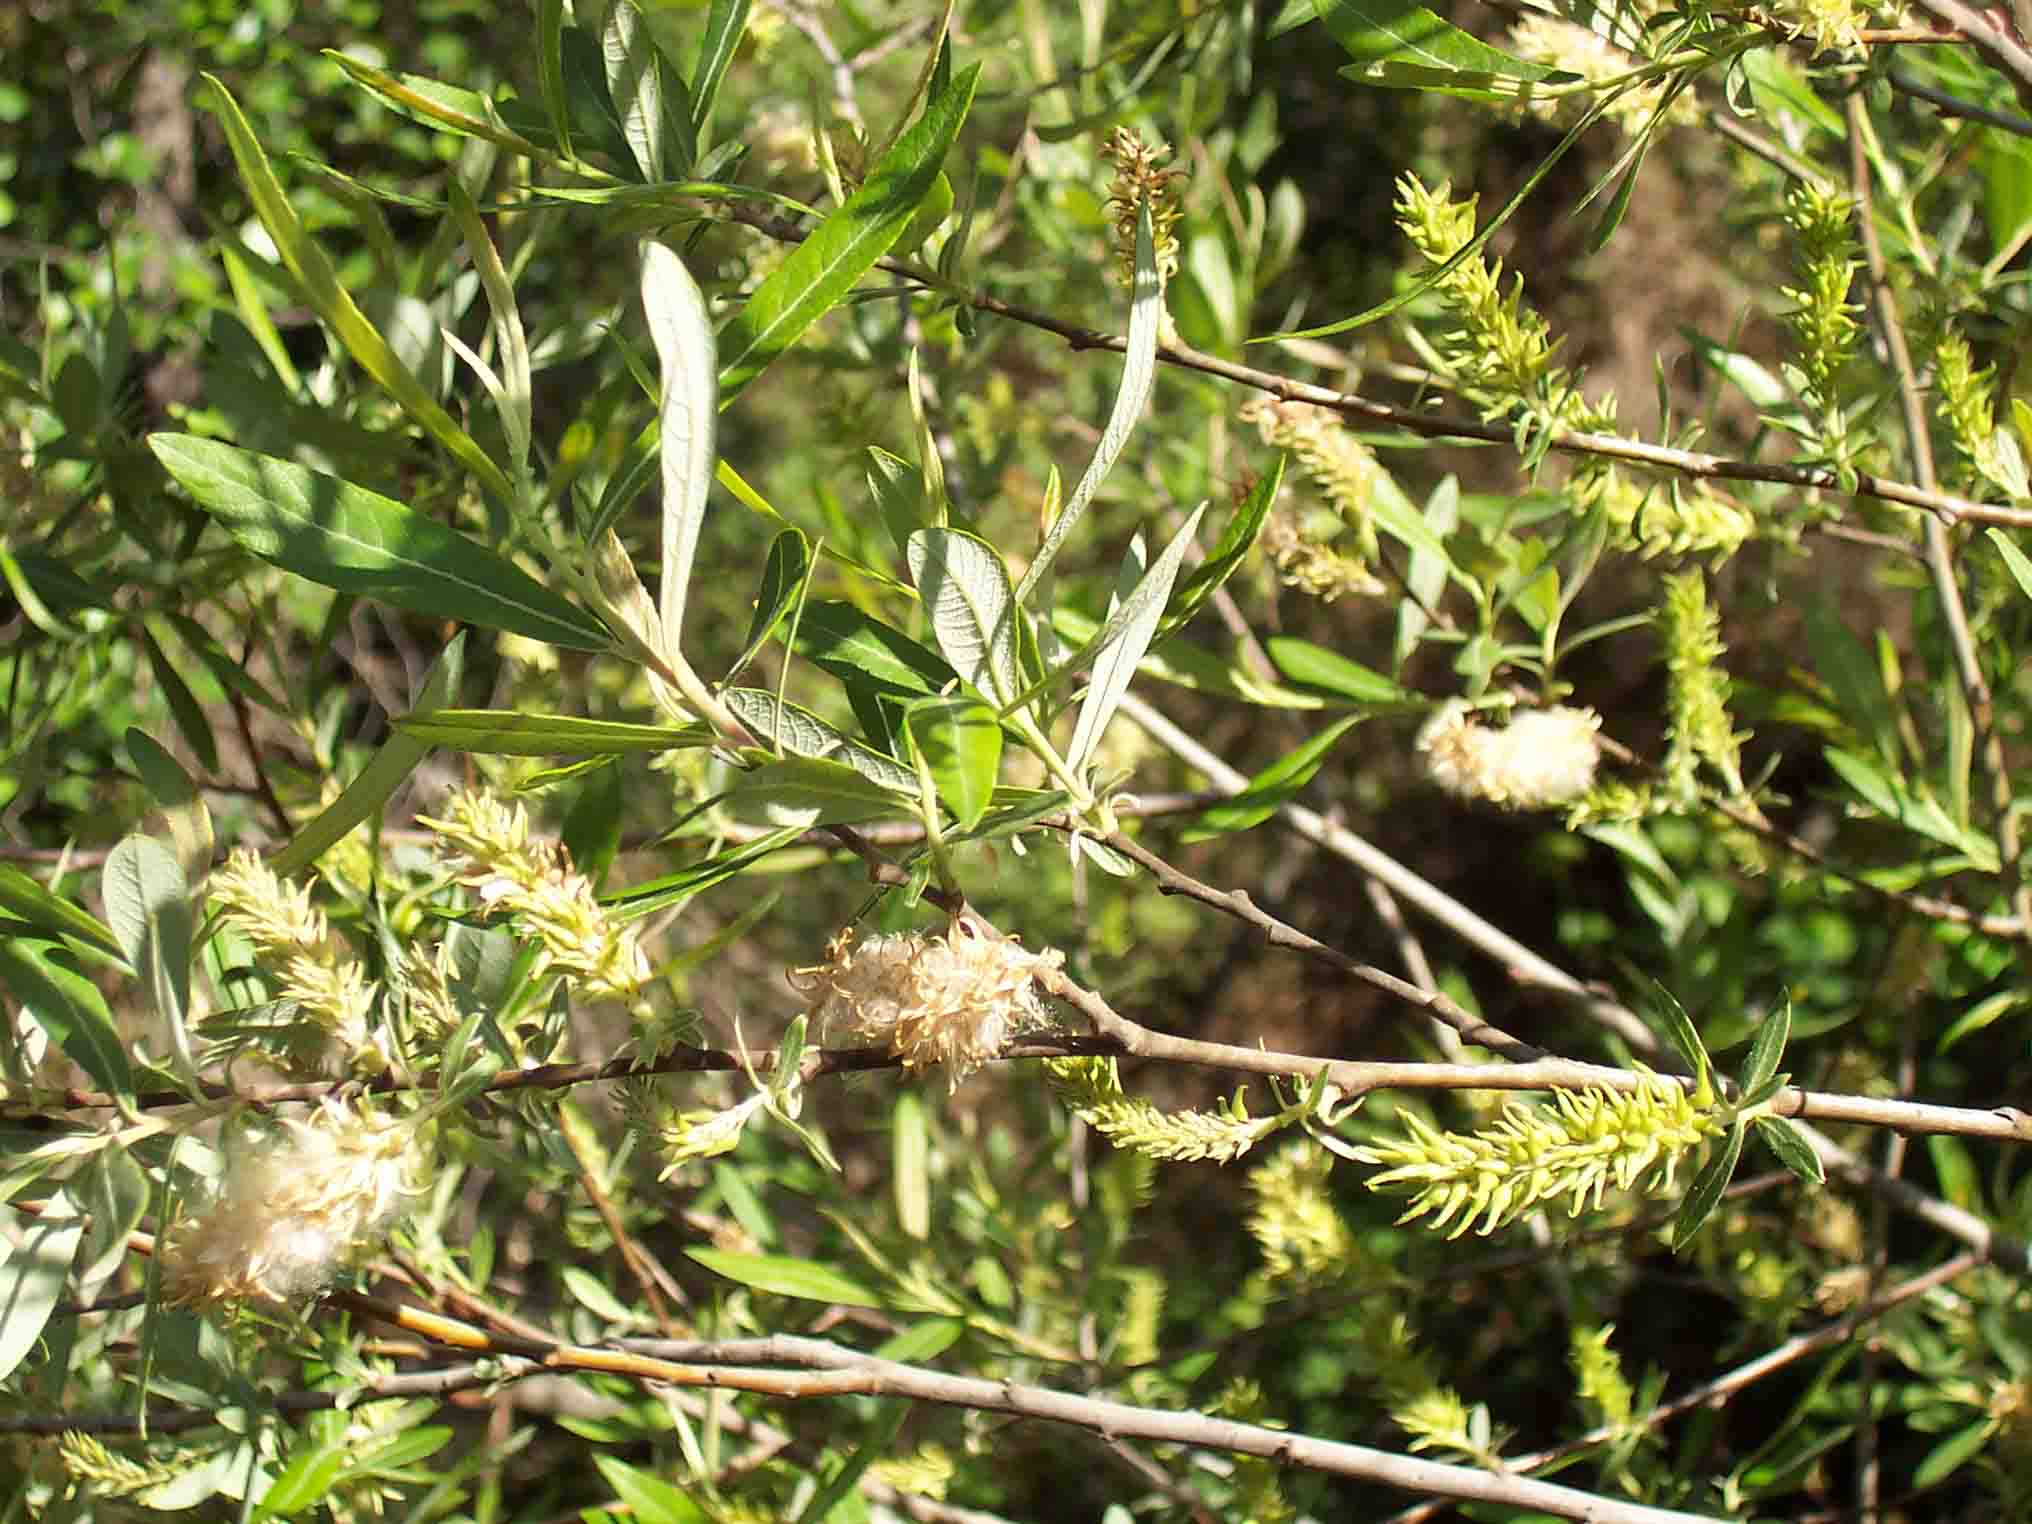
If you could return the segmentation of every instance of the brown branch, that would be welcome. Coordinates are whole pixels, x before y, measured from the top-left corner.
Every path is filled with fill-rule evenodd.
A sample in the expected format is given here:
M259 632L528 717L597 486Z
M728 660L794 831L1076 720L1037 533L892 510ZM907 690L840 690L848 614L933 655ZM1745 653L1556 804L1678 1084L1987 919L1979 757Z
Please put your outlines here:
M1609 1524L1681 1524L1701 1516L1645 1507L1552 1484L1401 1456L1361 1446L1190 1413L1146 1408L1009 1381L957 1376L869 1356L822 1340L784 1336L706 1342L627 1339L594 1346L514 1340L382 1299L341 1291L328 1300L449 1348L525 1359L538 1369L594 1371L679 1387L742 1391L788 1400L848 1395L902 1398L1061 1423L1118 1439L1142 1439L1252 1455L1295 1466L1441 1497L1491 1502Z
M1266 945L1300 950L1417 1008L1445 1023L1464 1040L1521 1063L1546 1058L1546 1051L1522 1041L1473 1015L1437 990L1411 983L1342 953L1260 909L1245 891L1221 891L1189 876L1136 841L1118 832L1106 839L1108 845L1152 873L1162 894L1192 898L1262 931Z

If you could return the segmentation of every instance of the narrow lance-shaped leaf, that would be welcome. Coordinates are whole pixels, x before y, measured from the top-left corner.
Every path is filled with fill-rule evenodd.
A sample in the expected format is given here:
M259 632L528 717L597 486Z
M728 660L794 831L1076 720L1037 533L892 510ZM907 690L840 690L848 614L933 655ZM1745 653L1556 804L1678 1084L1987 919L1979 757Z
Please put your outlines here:
M1156 260L1150 208L1147 201L1139 203L1132 306L1121 382L1111 414L1089 466L1051 526L1016 591L1017 604L1026 604L1120 455L1143 412L1154 385L1157 349L1163 314L1163 280Z
M908 563L942 655L960 676L1003 709L1017 701L1021 693L1017 652L1016 603L1001 555L983 539L957 530L928 528L911 535L907 548Z
M570 107L564 76L563 54L564 0L538 0L537 61L539 87L560 158L572 159Z
M428 743L398 732L390 736L351 784L268 862L278 877L287 877L306 869L357 825L377 813L431 749ZM420 711L442 709L457 691L463 671L463 631L447 647L426 675L413 707Z
M450 203L488 300L500 369L499 417L509 447L512 466L518 481L526 476L533 434L533 389L530 353L511 279L469 193L455 174L450 183Z
M1716 1148L1712 1157L1692 1183L1672 1223L1672 1242L1675 1250L1683 1250L1713 1213L1734 1174L1743 1146L1747 1125L1739 1121L1732 1126Z
M1067 760L1077 769L1090 759L1157 631L1185 552L1205 510L1204 503L1195 509L1149 570L1126 595L1091 644L1092 656L1083 650L1073 662L1092 661L1090 684L1081 706Z
M63 1290L84 1229L84 1219L59 1191L47 1204L46 1215L21 1225L16 1241L8 1243L0 1270L0 1380L9 1377L35 1347Z
M155 1010L165 1023L178 1058L188 1077L195 1078L184 1021L189 1008L189 975L195 928L195 917L188 884L181 866L167 848L148 836L130 835L118 843L108 856L101 879L108 920L132 964L148 988ZM125 1070L124 1054L118 1064Z
M1986 531L1987 536L2002 557L2014 580L2027 597L2032 597L2032 559L2014 543L2004 529L1993 527Z
M698 62L691 81L691 103L694 135L702 144L722 78L742 38L750 0L713 0L701 43Z
M643 249L642 298L661 373L660 422L663 496L659 613L667 642L677 648L696 548L713 478L717 393L714 338L702 293L676 253L660 243L647 243Z
M1818 1154L1804 1132L1790 1119L1767 1113L1756 1117L1754 1123L1759 1136L1784 1166L1802 1181L1816 1185L1825 1184L1825 1170Z
M728 670L726 681L731 681L752 661L807 585L815 568L808 538L800 531L794 528L783 530L771 543L743 649Z
M1790 1031L1791 1013L1789 997L1781 1000L1760 1024L1739 1078L1739 1085L1746 1095L1759 1090L1775 1078Z
M131 1068L109 1008L95 984L24 938L0 938L0 982L72 1060L109 1094L122 1094L131 1089Z
M310 580L421 613L506 630L572 649L604 651L612 640L595 618L534 580L494 550L375 492L292 463L190 435L154 434L148 445L172 476L251 553Z
M0 864L0 911L55 937L72 937L110 955L120 955L120 943L111 930L89 912L45 888L41 883L10 865Z
M970 106L980 67L976 64L954 78L928 101L922 116L879 161L860 188L820 224L758 288L722 333L722 406L821 316L838 303L898 238L934 185L944 159Z
M1317 11L1327 28L1356 63L1342 72L1360 82L1445 90L1453 76L1462 88L1483 92L1504 87L1512 97L1527 83L1559 77L1557 70L1511 57L1409 0L1316 0Z
M397 732L423 743L470 753L535 756L592 756L652 753L713 744L713 734L704 726L659 726L549 714L441 708L415 711L394 720Z
M1159 642L1182 627L1243 563L1278 495L1288 457L1281 452L1268 472L1259 477L1243 501L1230 516L1213 551L1187 577L1168 606L1155 638Z
M663 106L656 48L648 31L632 5L624 2L610 6L600 40L610 97L621 120L623 133L643 180L653 183L663 178Z
M508 478L412 374L346 291L329 259L302 227L254 134L230 93L216 77L202 76L213 92L213 105L258 216L313 308L332 328L353 358L433 437L478 476L488 491L506 501L513 495Z

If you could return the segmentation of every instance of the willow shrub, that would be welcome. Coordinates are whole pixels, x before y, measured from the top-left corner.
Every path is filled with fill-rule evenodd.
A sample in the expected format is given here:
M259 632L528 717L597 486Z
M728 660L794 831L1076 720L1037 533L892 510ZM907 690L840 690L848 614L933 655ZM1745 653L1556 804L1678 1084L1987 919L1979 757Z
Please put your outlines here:
M0 1290L9 1512L41 1516L600 1518L1327 1517L1419 1493L1473 1509L1628 1519L1839 1511L2023 1512L2032 1465L2019 1086L2032 901L2021 863L2028 412L2016 377L2032 199L2032 55L2002 15L1923 0L1924 23L1839 0L1441 17L1401 4L1007 7L678 8L545 2L497 22L520 78L430 79L339 52L373 142L403 134L405 178L273 154L222 77L196 88L245 203L217 225L199 398L144 426L124 307L53 290L0 354L8 472L4 942L8 1234ZM1601 260L1644 238L1643 176L1682 176L1718 210L1697 258L1742 272L1741 310L1690 313L1649 433L1625 427L1490 239L1575 218ZM1347 316L1318 309L1364 277L1307 239L1306 144L1281 137L1320 79L1253 69L1333 50L1347 107L1383 98L1428 136L1393 180L1396 294ZM1177 994L1225 917L1401 1017L1380 1054L1211 1041ZM1392 973L1309 936L1355 913L1274 888L1280 831L1372 887ZM1515 860L1479 915L1432 882L1477 832ZM1543 150L1500 208L1454 186L1495 142ZM1429 862L1388 857L1359 833L1409 813ZM1619 265L1605 303L1647 303L1641 260ZM1192 1071L1239 1089L1195 1106Z

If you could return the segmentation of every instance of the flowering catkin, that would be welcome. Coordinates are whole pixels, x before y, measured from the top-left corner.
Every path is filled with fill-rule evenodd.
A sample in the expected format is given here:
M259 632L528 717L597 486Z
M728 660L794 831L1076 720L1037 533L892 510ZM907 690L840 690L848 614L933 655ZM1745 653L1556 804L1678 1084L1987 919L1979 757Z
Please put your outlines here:
M415 1123L329 1099L306 1120L283 1120L273 1131L241 1139L214 1194L200 1212L180 1217L160 1242L162 1298L166 1304L202 1306L251 1300L285 1303L312 1295L337 1271L373 1250L407 1204L423 1188L424 1158Z
M944 1065L952 1086L999 1053L1012 1034L1048 1018L1032 980L1037 972L1059 968L1064 956L1053 949L1032 953L1007 940L954 921L943 936L877 935L857 940L844 931L831 942L825 964L792 971L791 985L808 998L810 1013L824 1030L891 1051L912 1071Z
M1464 706L1457 702L1444 705L1422 730L1416 744L1434 781L1451 794L1520 809L1535 809L1566 803L1584 794L1592 784L1599 757L1600 716L1594 710L1562 706L1520 713L1501 731L1475 723Z

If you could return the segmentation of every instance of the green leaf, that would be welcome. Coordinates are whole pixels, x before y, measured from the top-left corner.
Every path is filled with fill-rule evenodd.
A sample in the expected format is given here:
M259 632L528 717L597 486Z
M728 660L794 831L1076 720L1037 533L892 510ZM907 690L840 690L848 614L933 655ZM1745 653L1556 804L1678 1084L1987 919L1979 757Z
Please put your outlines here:
M908 1237L922 1242L929 1237L931 1218L931 1196L929 1176L929 1131L923 1101L914 1090L901 1091L892 1109L892 1190L899 1226ZM884 1358L909 1358L889 1355Z
M430 745L397 731L381 746L365 768L339 796L296 835L284 849L269 860L269 867L280 877L288 877L308 867L360 823L375 815L428 753ZM417 713L438 710L456 693L463 670L464 632L456 636L428 671L415 703Z
M1739 1121L1731 1127L1707 1164L1695 1179L1672 1222L1672 1243L1675 1251L1683 1251L1718 1206L1739 1161L1747 1127Z
M602 897L601 903L625 922L686 901L715 884L750 870L771 854L797 841L807 828L800 824L793 824L668 875L633 886L621 893Z
M941 527L946 524L941 505L928 501L923 473L909 461L877 446L870 446L867 452L869 460L866 481L879 513L899 552L907 552L908 539L918 528Z
M643 752L653 753L712 744L713 737L706 727L649 725L566 716L488 710L442 709L412 712L393 721L397 732L426 744L471 753L534 756L575 755L620 755Z
M1152 642L1167 605L1182 561L1206 507L1203 503L1192 512L1146 573L1142 572L1142 547L1140 537L1134 540L1120 573L1116 598L1106 621L1090 642L1058 669L1062 673L1092 664L1089 685L1078 714L1066 759L1073 768L1083 768L1094 752Z
M1163 284L1155 254L1150 205L1145 200L1138 204L1133 293L1123 372L1111 413L1091 461L1060 513L1055 517L1015 593L1017 604L1026 605L1128 442L1148 402L1155 381L1156 357L1163 317Z
M327 1443L311 1443L296 1452L264 1493L249 1519L249 1524L264 1524L268 1519L285 1518L308 1511L326 1497L345 1469L349 1458L347 1448Z
M201 76L212 92L212 104L257 214L313 309L331 327L352 357L435 439L479 477L486 490L505 501L514 495L508 478L432 396L355 304L328 258L306 232L281 188L253 131L225 86L214 75Z
M887 687L922 694L936 694L946 689L958 676L942 657L891 626L847 603L831 601L809 601L800 617L793 638L797 653L843 681L862 674Z
M536 42L539 87L559 156L572 159L570 102L565 83L563 58L564 0L538 0L538 20Z
M130 1064L108 1005L94 983L24 938L0 936L0 982L69 1057L107 1094L130 1094L133 1084Z
M713 479L718 395L715 368L715 340L703 296L681 258L664 244L653 242L644 245L641 284L642 301L661 374L660 427L663 496L659 611L666 641L678 650L688 587Z
M1995 527L1986 530L1986 536L1999 552L2017 585L2028 597L2032 597L2032 560L2011 539L2005 530Z
M1805 623L1816 675L1830 688L1841 720L1872 745L1877 766L1895 766L1902 754L1897 715L1885 687L1882 670L1863 640L1849 630L1826 601L1808 605Z
M929 100L921 117L874 166L861 187L805 238L755 292L721 334L720 390L723 406L822 315L836 305L898 238L935 185L942 163L968 111L981 68L977 64L957 76Z
M454 134L490 142L519 156L542 156L541 147L506 126L494 101L482 93L419 74L389 74L337 49L324 49L321 55L347 73L355 82L414 119Z
M10 1376L35 1347L62 1292L83 1233L83 1219L75 1215L49 1215L25 1220L8 1208L13 1230L0 1240L4 1261L0 1261L0 1380ZM51 1204L64 1201L60 1192Z
M1738 1083L1745 1094L1760 1090L1777 1075L1785 1045L1789 1038L1791 1025L1791 1006L1789 996L1780 1000L1758 1027L1753 1043L1738 1077Z
M111 930L90 913L58 895L14 866L0 863L0 911L50 935L52 939L74 938L113 956L122 956L121 945Z
M1996 1434L1997 1422L1986 1415L1968 1423L1933 1446L1914 1469L1911 1484L1915 1492L1922 1492L1944 1482L1968 1462L1991 1447Z
M771 543L743 649L728 669L729 680L742 671L774 632L810 579L813 563L809 539L799 530L793 528L782 531Z
M749 0L713 0L700 46L698 62L692 75L690 89L694 138L703 141L722 78L741 41L749 8Z
M606 8L599 36L609 97L620 121L622 132L642 181L653 183L665 178L664 109L657 50L650 29L632 6L624 4Z
M181 866L168 849L149 837L131 834L114 846L104 865L101 887L109 922L133 967L147 986L155 1009L169 1025L181 1055L188 1057L182 1038L184 1020L189 1008L189 977L195 921L188 884ZM119 1072L125 1076L124 1054L119 1061Z
M715 1273L756 1290L829 1304L876 1308L885 1305L878 1294L864 1284L831 1267L792 1257L707 1249L686 1250L688 1256Z
M1636 985L1634 1005L1654 1031L1665 1037L1684 1062L1695 1079L1694 1098L1696 1105L1707 1106L1712 1100L1711 1060L1692 1020L1672 993L1654 979L1644 975Z
M808 757L796 757L768 764L741 775L727 795L729 805L740 811L757 811L772 824L810 827L821 824L845 824L909 814L909 801L844 763Z
M1138 669L1143 675L1197 692L1217 694L1262 707L1295 710L1318 710L1328 707L1323 697L1259 678L1239 661L1227 660L1180 636L1167 640L1161 649L1146 655ZM1051 625L1064 639L1077 643L1088 641L1099 627L1098 621L1078 610L1060 606L1051 611Z
M560 839L576 868L598 887L603 881L621 845L623 822L622 769L610 762L592 768L560 823Z
M1999 991L1979 1001L1952 1022L1936 1041L1936 1054L1944 1054L1963 1038L1982 1030L2002 1017L2032 1005L2032 990L2013 988Z
M1818 1154L1802 1130L1791 1119L1769 1114L1756 1116L1754 1123L1760 1138L1784 1167L1807 1184L1820 1185L1825 1183L1825 1171Z
M958 675L1003 710L1017 701L1022 692L1017 651L1017 606L1002 557L990 544L976 536L955 530L928 527L911 535L906 554L914 581L927 611L939 649Z
M1504 98L1516 99L1518 83L1562 77L1557 70L1511 57L1420 6L1403 0L1314 0L1319 17L1357 65L1341 72L1357 82L1486 94L1500 88Z
M1955 1206L1967 1211L1981 1213L1984 1207L1980 1173L1970 1150L1963 1140L1947 1134L1932 1134L1924 1140L1939 1183L1939 1193Z
M203 795L176 760L160 744L137 728L130 727L123 738L129 757L162 812L178 861L188 883L201 880L210 870L215 843L213 825Z
M890 1454L902 1427L913 1409L909 1402L896 1401L882 1404L867 1436L850 1457L845 1459L797 1516L797 1524L824 1524L854 1488L871 1463Z
M592 1459L620 1502L626 1505L633 1524L710 1524L710 1516L681 1490L651 1473L638 1469L609 1455L596 1453Z
M1371 708L1398 707L1420 702L1418 696L1387 677L1313 643L1291 637L1273 636L1266 643L1267 654L1280 673L1291 681Z
M989 807L998 775L1003 739L995 711L974 698L926 698L910 705L903 724L918 754L930 770L939 798L964 830L976 826Z
M485 362L452 334L446 340L481 378L492 397L508 448L511 467L517 481L526 481L533 437L533 390L531 356L526 333L519 314L511 278L468 191L455 173L448 184L453 220L462 233L472 265L487 298L499 377L491 382Z
M911 770L851 739L808 710L780 700L777 695L758 689L733 688L722 691L722 702L757 736L794 756L841 762L886 789L915 799L919 782Z
M873 1352L878 1359L915 1364L936 1358L960 1339L966 1331L966 1325L960 1318L930 1318L912 1325L878 1345ZM912 1092L903 1092L906 1097L916 1099Z
M173 477L251 553L315 582L350 593L373 597L416 613L500 629L576 650L607 651L614 642L595 618L535 581L492 549L377 493L292 463L190 435L156 434L147 443Z
M1831 745L1824 750L1827 762L1870 808L1912 831L1964 853L1987 873L1997 873L2000 857L1994 840L1953 820L1934 799L1912 793L1901 779L1891 776L1872 761Z
M1182 835L1183 840L1191 842L1250 829L1272 815L1310 782L1339 738L1366 716L1349 714L1252 777L1243 790L1204 811Z
M1198 610L1244 562L1280 490L1288 457L1281 452L1268 472L1259 477L1245 498L1230 516L1214 549L1178 588L1157 631L1156 641L1160 643L1190 620Z
M217 773L218 765L216 742L202 707L144 622L139 632L151 670L178 730L206 773Z

